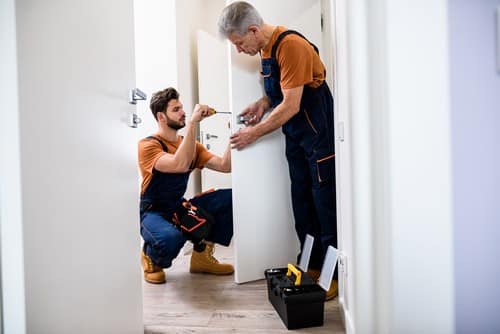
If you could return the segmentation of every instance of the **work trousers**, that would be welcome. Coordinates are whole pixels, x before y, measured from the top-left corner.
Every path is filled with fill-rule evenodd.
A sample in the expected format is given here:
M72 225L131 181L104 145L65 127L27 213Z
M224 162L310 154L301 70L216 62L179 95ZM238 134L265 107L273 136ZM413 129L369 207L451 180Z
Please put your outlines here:
M172 262L177 256L187 240L180 230L164 217L159 211L151 210L146 210L140 212L141 224L140 229L141 235L144 241L144 251L152 260L154 264L163 268L167 268L171 266ZM190 200L193 205L203 208L213 216L215 221L210 234L205 240L226 246L229 245L233 235L232 189L223 189L201 195Z
M321 269L328 246L337 247L335 168L333 112L333 99L326 82L315 90L305 86L300 111L282 127L286 138L286 156L288 161L291 184L291 192L296 231L302 248L307 234L312 235L315 239L309 265L313 269Z

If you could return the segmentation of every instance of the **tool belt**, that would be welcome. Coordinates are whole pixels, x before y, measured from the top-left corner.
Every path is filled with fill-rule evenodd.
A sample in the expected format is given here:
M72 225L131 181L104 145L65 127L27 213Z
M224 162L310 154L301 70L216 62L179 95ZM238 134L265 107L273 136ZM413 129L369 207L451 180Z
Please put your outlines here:
M215 221L212 215L201 207L194 206L192 203L187 200L183 199L181 204L172 215L162 214L162 207L149 203L140 204L144 211L151 211L149 210L157 211L169 222L170 222L175 226L183 233L184 237L192 242L196 251L203 251L205 248L205 244L203 241L209 236Z
M173 215L172 221L180 230L188 240L191 240L195 246L195 250L205 247L202 241L208 237L215 221L212 215L201 207L194 206L191 202L184 200L181 205Z

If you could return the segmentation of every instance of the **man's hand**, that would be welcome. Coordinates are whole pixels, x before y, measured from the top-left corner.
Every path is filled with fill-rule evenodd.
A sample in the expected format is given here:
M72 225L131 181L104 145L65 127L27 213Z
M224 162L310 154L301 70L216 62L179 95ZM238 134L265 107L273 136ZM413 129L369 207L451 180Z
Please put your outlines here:
M258 137L255 133L254 128L250 127L246 128L241 129L230 137L230 142L233 148L240 150L251 144L258 139Z
M194 122L198 123L200 122L207 117L211 116L210 113L210 109L208 105L204 105L196 104L193 111L191 118L191 121Z
M267 99L261 99L251 104L242 111L239 115L241 117L245 117L246 121L245 120L245 125L254 125L260 122L265 112L269 107L269 103L268 103Z

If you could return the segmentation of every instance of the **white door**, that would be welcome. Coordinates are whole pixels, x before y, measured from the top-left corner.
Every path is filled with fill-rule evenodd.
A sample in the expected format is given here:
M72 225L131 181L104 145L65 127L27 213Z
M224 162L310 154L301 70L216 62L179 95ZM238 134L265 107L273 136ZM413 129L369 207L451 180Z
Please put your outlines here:
M235 248L235 280L239 283L264 278L264 269L283 266L295 262L299 249L299 245L294 228L294 221L292 213L288 167L285 157L284 137L280 128L242 151L233 151L232 159L233 171L233 201ZM267 23L281 25L300 31L321 49L320 0L273 1L255 0L251 2L259 11ZM233 125L236 120L236 115L250 103L262 96L263 91L259 78L260 65L259 58L237 53L233 46L226 45L231 48L230 65L230 108L233 112ZM242 126L238 124L234 130Z
M20 159L21 163L26 320L27 333L143 333L139 227L138 214L137 140L134 129L127 124L135 107L128 103L128 90L134 87L134 55L133 2L118 0L87 0L83 1L16 1L17 41L19 88Z
M229 107L229 54L225 43L216 37L207 32L200 30L198 33L198 75L199 99L200 103L209 105L222 113L218 113L200 123L200 141L208 149L217 155L222 156L228 144L231 131L231 115L226 113L230 112ZM231 173L223 173L215 172L206 168L201 171L201 180L202 192L211 189L231 188L232 183L231 178Z

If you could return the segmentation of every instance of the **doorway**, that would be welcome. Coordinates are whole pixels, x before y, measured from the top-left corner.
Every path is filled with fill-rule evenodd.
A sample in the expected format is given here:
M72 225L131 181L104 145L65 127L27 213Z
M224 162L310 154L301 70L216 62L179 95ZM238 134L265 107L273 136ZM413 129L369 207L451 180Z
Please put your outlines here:
M178 87L186 110L191 110L198 99L209 95L202 91L202 84L198 85L202 75L197 65L200 57L198 47L196 43L197 30L201 29L210 38L216 39L216 23L221 10L226 5L226 1L194 1L173 1L165 8L141 7L136 2L137 77L138 87L151 87L143 89L150 92L157 90L160 83L162 88L171 85ZM276 18L268 20L289 26L289 22L293 24L297 24L296 29L306 34L320 49L323 54L322 58L331 58L332 36L333 27L332 20L324 18L332 13L333 1L324 0L306 2L298 0L296 4L287 2L288 8L295 8L304 15L293 23L286 11L277 9L284 7L277 4L262 4L258 1L252 1L258 9L265 8L266 13L262 13L265 20L275 11ZM171 269L167 270L167 282L171 278L173 283L180 282L182 274L186 272L186 256L189 260L189 249L180 255L178 260ZM143 40L144 36L149 36L153 41L155 36L160 37L162 31L175 32L175 40L162 46L157 52L151 52L152 45ZM282 220L290 230L290 238L296 239L295 232L291 223L291 205L287 202L288 208L280 211L289 212L289 217ZM148 11L159 13L173 13L170 20L164 19L160 22L147 16ZM149 310L150 304L145 299L152 297L152 291L163 291L162 288L146 286L145 291L144 307ZM152 71L149 67L156 62L147 59L148 57L161 58L165 65L165 69ZM192 194L203 189L199 185L203 183L198 180L189 187ZM301 25L310 22L315 22L316 26L305 32ZM248 81L253 83L257 82L258 75L248 72ZM156 129L152 126L145 132L146 125L140 130L144 137ZM298 249L296 244L286 257L294 258ZM327 61L328 73L333 73L333 61ZM284 183L283 192L289 198L289 186ZM251 282L239 287L245 291L250 290ZM221 259L228 258L233 253L221 252ZM251 254L247 259L250 263L259 257ZM228 296L232 293L232 288L227 288L223 295ZM230 111L229 102L226 107L221 103L223 111ZM321 16L323 16L323 24L328 28L321 31ZM277 155L282 156L281 146L277 146ZM263 272L263 268L258 268L255 272L260 276ZM308 15L316 15L318 19L310 20ZM334 75L330 75L328 82L332 85ZM252 243L251 230L243 235L251 235L248 239ZM210 83L209 88L215 86L217 79ZM263 94L258 86L255 94ZM280 138L275 138L277 145L281 145ZM212 134L211 130L203 130L204 135L208 133ZM218 299L213 295L210 300L214 302ZM254 279L240 279L243 282L254 280ZM199 101L210 105L211 101ZM150 117L146 110L144 118ZM288 181L288 176L285 172L284 179ZM195 298L194 294L186 299ZM255 65L250 64L246 69L250 68ZM180 290L188 288L183 285ZM259 59L248 59L254 62ZM145 28L145 24L149 24L149 28ZM229 280L227 284L235 284ZM161 6L167 6L163 1ZM273 6L278 7L273 12ZM240 259L243 253L239 252ZM269 303L263 300L264 305ZM189 281L198 279L194 277ZM314 2L314 6L309 5Z

